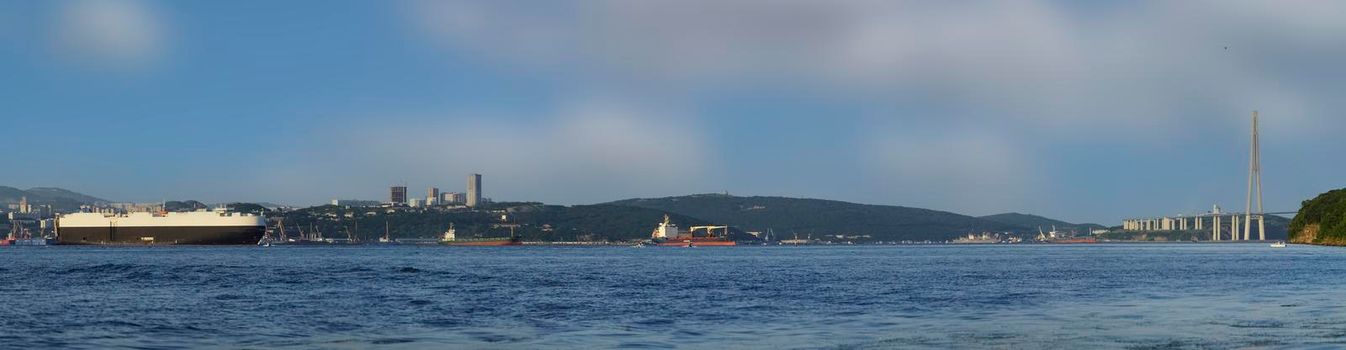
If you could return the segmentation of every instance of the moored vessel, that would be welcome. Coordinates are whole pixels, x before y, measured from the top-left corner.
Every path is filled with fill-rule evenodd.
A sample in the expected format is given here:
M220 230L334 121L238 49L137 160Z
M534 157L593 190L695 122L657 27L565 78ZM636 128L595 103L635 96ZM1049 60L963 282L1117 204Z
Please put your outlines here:
M509 237L487 237L461 238L457 237L456 228L451 223L439 243L442 245L455 246L514 246L522 244L521 239L512 233Z
M16 240L17 232L19 229L19 224L12 222L10 224L11 228L9 232L4 237L0 237L0 246L8 246L13 245Z
M1057 239L1049 241L1049 243L1060 244L1081 244L1096 243L1099 241L1094 237L1075 237L1071 238L1065 238Z
M56 240L49 238L27 238L25 239L19 239L11 240L10 245L15 246L41 246L54 245Z
M728 226L693 226L684 231L680 229L677 225L672 223L669 216L665 214L663 222L658 225L651 235L652 240L659 246L676 247L721 246L735 246L738 244L729 238ZM702 235L697 235L697 231L704 231Z
M951 242L955 244L988 244L999 243L1000 239L996 235L989 233L976 234L974 233L970 233L959 237Z
M1062 244L1082 244L1097 243L1098 241L1096 237L1088 236L1078 237L1070 233L1058 231L1053 224L1051 231L1043 232L1041 227L1039 227L1039 233L1037 240L1047 243Z
M42 246L54 244L54 238L47 234L45 230L35 235L26 227L16 222L10 222L10 230L6 236L0 238L0 246Z
M63 215L57 219L57 235L56 243L82 245L152 245L166 244L203 245L252 245L262 239L266 230L266 219L259 215L230 212L224 209L210 211L149 213L145 212L121 213L76 213Z

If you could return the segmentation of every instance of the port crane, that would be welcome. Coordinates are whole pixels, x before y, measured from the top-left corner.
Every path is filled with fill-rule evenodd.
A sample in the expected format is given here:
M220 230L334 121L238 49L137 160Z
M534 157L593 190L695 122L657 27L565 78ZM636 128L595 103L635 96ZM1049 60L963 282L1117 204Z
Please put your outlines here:
M706 237L712 238L727 238L729 235L729 231L728 233L729 226L690 226L688 232L690 235L695 236L695 232L699 230L705 230L706 234ZM723 237L717 237L715 234L715 230L719 230L723 233Z

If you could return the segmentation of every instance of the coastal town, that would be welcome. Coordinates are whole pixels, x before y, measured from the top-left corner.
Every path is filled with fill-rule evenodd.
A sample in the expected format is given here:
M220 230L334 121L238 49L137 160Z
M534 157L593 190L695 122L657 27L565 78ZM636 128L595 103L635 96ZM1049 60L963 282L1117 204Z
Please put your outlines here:
M1261 169L1258 113L1252 113L1246 210L1229 213L1216 204L1207 212L1171 216L1123 219L1120 225L1076 224L1028 214L1010 213L976 217L931 210L889 206L876 208L852 203L783 197L737 197L724 193L650 199L634 199L591 205L558 206L534 202L498 202L484 196L482 174L467 174L464 190L444 192L437 186L428 186L424 196L414 195L406 185L389 186L386 200L334 199L326 205L299 208L272 204L248 203L205 204L197 201L163 201L155 203L113 202L57 188L36 188L26 191L4 187L6 205L0 212L9 228L0 245L173 245L344 245L391 244L487 246L538 245L727 246L752 245L1074 244L1122 242L1262 242L1287 240L1290 219L1279 215L1293 215L1296 211L1268 212L1262 206ZM31 202L27 192L44 200Z
M764 222L760 217L711 216L725 221L716 222L695 218L696 210L680 212L673 207L662 208L656 198L589 206L553 206L528 202L496 202L483 195L482 174L469 174L463 192L443 192L437 187L427 187L424 197L412 196L405 185L389 186L386 200L333 199L329 204L300 208L249 203L205 204L194 201L169 201L154 203L119 203L96 199L84 203L73 198L95 198L62 190L64 200L35 202L24 196L0 209L8 226L3 245L100 244L127 245L219 244L276 246L439 245L487 246L531 245L586 246L676 246L689 247L787 245L1070 244L1126 242L1210 242L1199 232L1211 226L1135 228L1126 223L1112 227L1090 224L1073 224L1025 214L1010 213L955 221L936 227L904 227L923 235L901 235L902 226L894 225L894 232L854 230L854 220L837 221L827 226L804 229L790 220L801 203L813 203L809 199L736 197L725 194L703 194L665 200L671 202L703 201L698 207L717 207L733 201L732 211L763 216L782 209L787 214ZM1288 219L1268 215L1274 239L1282 239ZM585 223L568 216L595 216L600 224ZM937 212L904 213L904 215L933 215ZM55 191L38 189L35 194Z

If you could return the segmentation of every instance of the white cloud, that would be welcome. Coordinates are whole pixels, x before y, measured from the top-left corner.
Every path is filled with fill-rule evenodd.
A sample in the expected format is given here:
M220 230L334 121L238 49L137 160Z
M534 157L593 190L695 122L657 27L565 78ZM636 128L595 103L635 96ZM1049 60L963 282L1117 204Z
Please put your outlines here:
M810 98L876 109L850 115L821 115L816 118L855 118L871 130L854 135L874 173L894 177L891 203L919 204L990 212L1000 208L1040 209L1051 205L1021 203L1061 189L1031 164L1054 162L1060 149L1116 141L1148 145L1223 144L1243 139L1251 110L1262 111L1264 128L1286 139L1310 139L1342 130L1334 113L1346 107L1333 93L1346 88L1338 66L1346 53L1346 3L1319 1L1161 1L1123 4L1035 1L939 1L597 0L580 2L432 1L417 3L408 12L419 30L435 43L475 58L540 74L555 74L572 87L621 86L630 94L644 94L696 104L701 96L714 96L717 101L734 98L718 93L784 87ZM864 119L889 107L898 111L874 126ZM872 132L881 129L906 131L897 137ZM908 127L884 128L884 122Z
M60 4L59 11L54 24L54 48L61 58L73 62L98 67L138 67L152 63L165 53L166 28L160 16L146 3L134 0L79 0Z
M417 26L450 47L536 69L560 67L603 82L620 81L654 90L676 85L694 89L713 89L726 84L783 83L853 92L890 100L892 94L916 93L943 96L944 103L992 118L1016 120L1036 125L1079 130L1147 130L1179 121L1195 124L1213 120L1236 126L1250 109L1287 100L1283 94L1318 89L1321 82L1284 70L1295 63L1284 58L1311 55L1346 58L1346 41L1332 34L1346 29L1345 4L1330 2L1154 2L1124 6L1051 3L1043 1L912 2L898 1L662 1L655 0L528 4L508 1L428 1L410 9ZM1326 110L1306 109L1305 121L1323 121ZM1309 132L1308 122L1296 127Z
M884 135L876 131L866 136L865 151L861 158L867 166L863 172L875 177L875 182L866 185L892 197L888 202L936 208L954 209L969 214L991 214L1027 207L1037 209L1047 207L1040 202L1046 190L1041 177L1042 169L1033 169L1037 163L1023 147L1012 140L993 133L974 132L926 133L910 131Z
M340 126L320 131L329 141L297 146L294 157L283 160L256 175L261 183L273 183L275 193L299 198L316 194L349 195L351 185L374 190L403 181L417 189L433 185L448 191L461 191L466 174L483 173L487 196L500 200L534 200L564 204L586 204L619 199L612 195L666 195L686 193L708 178L706 171L713 159L694 125L686 118L679 118L645 108L591 100L557 108L552 118L497 117L467 112L451 113L438 118L415 118L415 127L399 122L400 118L373 118L370 124Z

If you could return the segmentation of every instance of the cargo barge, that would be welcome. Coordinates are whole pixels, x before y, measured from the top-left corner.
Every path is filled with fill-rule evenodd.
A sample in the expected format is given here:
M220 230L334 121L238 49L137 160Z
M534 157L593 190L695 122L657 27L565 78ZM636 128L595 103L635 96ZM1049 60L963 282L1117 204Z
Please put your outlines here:
M1039 229L1038 241L1046 243L1061 244L1087 244L1098 243L1098 240L1094 237L1084 236L1086 237L1077 237L1072 234L1070 234L1058 231L1054 225L1051 231L1047 232L1042 232L1041 226Z
M1097 239L1093 237L1075 237L1071 238L1064 238L1052 240L1048 241L1048 243L1059 244L1087 244L1098 243Z
M150 212L116 213L76 213L63 215L57 219L57 244L85 245L255 245L264 237L266 229L266 218L258 215L230 212L221 208L211 211L148 213Z
M522 245L522 240L511 232L510 237L494 237L472 238L458 238L456 234L456 230L451 223L438 244L449 246L515 246Z
M680 230L678 226L672 223L669 216L665 214L663 222L658 225L651 235L652 240L657 246L674 247L723 246L735 246L738 244L729 238L728 226L693 226L685 231ZM697 231L704 231L703 235L697 235ZM717 229L721 234L716 234Z

